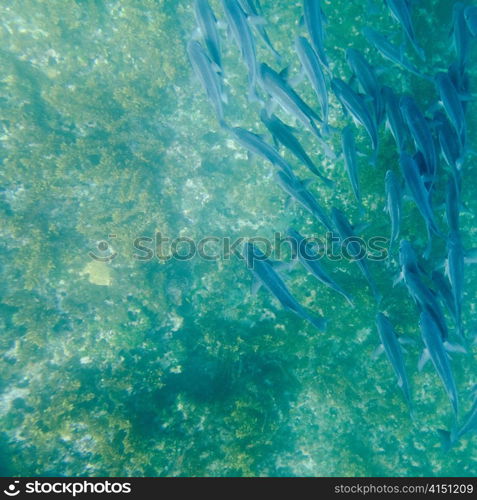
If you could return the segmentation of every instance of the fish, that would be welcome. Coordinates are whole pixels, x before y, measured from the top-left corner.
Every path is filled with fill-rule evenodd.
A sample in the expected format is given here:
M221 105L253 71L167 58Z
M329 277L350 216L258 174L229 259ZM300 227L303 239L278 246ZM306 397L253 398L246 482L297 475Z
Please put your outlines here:
M232 127L228 129L239 144L240 144L251 153L264 158L275 166L287 173L292 174L292 168L280 155L273 147L264 141L262 137L254 133L239 127Z
M188 56L194 71L201 83L206 93L214 108L219 123L222 127L226 127L223 107L222 103L227 101L224 93L219 75L214 71L211 60L199 42L195 41L190 41L187 46Z
M434 113L433 122L439 142L439 146L441 154L448 166L450 167L457 185L460 185L460 173L463 163L465 154L463 150L457 133L450 123L446 115L440 111Z
M409 381L407 375L403 354L399 339L389 318L380 312L376 317L376 323L378 332L382 346L398 380L398 385L401 389L404 395L405 400L409 407L411 407L411 398Z
M217 19L207 0L195 0L195 17L210 57L219 72L223 72L221 53L221 47L220 40L217 28Z
M451 430L451 432L445 430L439 429L438 431L442 438L445 450L447 451L459 441L464 435L476 432L477 428L477 395L474 395L473 403L471 408L465 417L463 421L464 422L461 427L457 427Z
M454 414L458 415L458 399L456 386L448 356L442 339L439 334L439 330L433 318L426 310L420 313L420 319L419 323L421 334L425 347L423 354L419 363L421 370L429 358L431 360L443 384L452 406Z
M285 79L266 64L262 63L260 66L260 80L262 88L287 112L311 131L320 142L324 148L326 154L332 155L331 151L328 145L323 141L321 133L315 122L321 123L321 120L314 110L307 105Z
M373 67L368 62L360 52L349 47L346 51L346 59L349 66L358 81L363 92L373 100L375 117L378 125L383 121L384 115L384 106L382 98L381 86Z
M477 264L477 248L473 248L473 249L466 251L464 257L464 261L466 265Z
M446 264L446 272L451 284L451 290L453 295L455 311L456 311L458 332L459 336L462 336L462 308L464 285L465 256L460 236L458 232L452 232L448 235L447 242L448 254Z
M446 306L448 310L452 316L457 326L458 323L458 317L455 308L454 298L452 293L451 286L447 278L438 270L434 270L431 275L432 281L438 291Z
M288 237L291 238L296 246L296 257L304 267L308 271L323 284L340 294L346 299L350 306L354 307L354 303L352 298L348 293L344 291L342 287L332 279L319 262L320 257L313 249L311 243L306 240L302 235L290 227L287 232Z
M386 115L386 123L388 128L393 136L397 146L398 152L400 153L405 150L406 145L408 141L408 131L401 112L400 103L400 97L396 95L390 87L384 86L382 88L382 93Z
M470 80L469 73L467 72L465 67L461 67L458 61L454 61L448 68L448 72L449 76L457 91L459 95L462 99L462 106L464 110L466 114L469 101L470 93L469 94L470 84Z
M284 282L276 270L276 264L265 256L258 247L249 242L244 245L243 253L248 269L251 270L254 276L254 283L253 288L255 292L263 285L268 289L271 294L277 298L280 303L284 308L293 312L310 323L321 331L326 329L326 318L313 316L301 306L291 294Z
M282 122L275 114L269 115L263 108L260 114L261 120L272 135L276 145L281 144L294 154L311 172L317 176L330 188L334 187L334 182L323 175L317 168L293 133L293 128Z
M425 61L425 57L424 50L419 46L417 42L414 28L412 23L411 6L409 0L385 0L385 2L390 11L393 18L401 25L404 32L415 51L421 60Z
M430 195L424 183L423 177L420 175L418 167L415 160L406 153L402 152L400 156L400 164L404 179L411 195L421 215L425 222L428 235L429 244L426 253L429 256L432 240L432 234L439 236L443 236L437 226L430 200Z
M464 420L464 424L458 430L455 436L455 439L458 440L466 434L475 432L477 429L477 396L475 396L473 404L469 412Z
M460 187L457 186L454 179L450 179L447 184L446 195L446 218L450 233L455 234L459 233L460 226L459 222L460 210L461 201L460 203Z
M311 40L312 45L322 64L327 68L329 68L329 63L325 52L324 43L325 34L324 25L324 17L321 5L321 0L304 0L304 15L303 17L305 25Z
M421 152L425 159L426 164L428 168L429 180L433 185L437 174L437 154L431 130L427 121L414 99L409 96L402 96L400 102L400 106L404 120L408 127L412 138L415 144L416 149Z
M466 5L461 2L455 2L453 6L452 32L453 44L459 66L462 70L464 68L468 60L470 45L470 32L468 28L465 15Z
M295 39L295 48L303 69L309 80L316 95L321 108L322 116L322 121L325 127L327 127L329 116L329 98L325 76L321 68L320 62L316 53L306 38L300 36Z
M469 31L472 35L473 37L477 37L477 6L467 6L464 11L464 15L467 25Z
M243 10L249 18L256 19L259 21L263 19L260 6L259 5L258 0L238 0ZM255 23L255 28L265 44L268 48L274 55L278 63L280 63L282 59L281 55L276 51L262 22Z
M346 83L340 79L334 78L331 82L332 88L336 96L342 105L349 113L355 121L363 126L371 139L373 151L377 152L378 146L378 133L375 120L368 110L363 96L357 93Z
M353 249L351 255L356 256L360 255L363 250L361 246L356 240L357 239L352 226L351 225L344 214L337 208L333 207L331 211L334 224L341 239L342 245L345 241L347 242L346 246L348 250L351 248ZM367 262L366 257L360 259L356 259L355 261L361 272L366 279L369 285L375 299L378 304L381 302L382 298L372 277Z
M256 47L254 38L247 20L247 16L238 2L238 0L222 0L223 9L233 37L241 53L242 58L248 69L249 93L249 101L259 101L256 91L257 77L257 68Z
M366 26L362 31L363 34L370 44L374 46L381 55L388 60L415 75L428 81L432 81L431 77L420 72L404 55L401 49L392 44L387 37Z
M360 212L361 214L363 211L358 171L358 164L356 147L353 129L351 126L346 126L342 132L342 146L345 166L348 174L354 195L358 203Z
M465 146L466 140L466 120L464 110L461 99L448 73L444 72L438 72L435 77L436 87L440 97L440 100L447 115L452 125L458 134L462 148Z
M306 185L293 174L286 173L283 171L278 171L276 175L276 180L279 185L290 197L301 205L333 234L334 230L334 227L324 208L320 205L314 196L306 189Z
M400 186L396 174L389 169L386 174L385 181L386 205L386 211L389 215L391 222L391 229L390 246L397 241L400 233L400 229L402 213L402 195Z
M423 271L417 259L417 257L410 243L406 240L401 240L399 252L399 260L401 267L401 274L403 278L410 296L419 307L421 311L426 311L431 315L438 326L442 339L446 341L449 333L443 312L437 299L435 292L426 285L422 279Z

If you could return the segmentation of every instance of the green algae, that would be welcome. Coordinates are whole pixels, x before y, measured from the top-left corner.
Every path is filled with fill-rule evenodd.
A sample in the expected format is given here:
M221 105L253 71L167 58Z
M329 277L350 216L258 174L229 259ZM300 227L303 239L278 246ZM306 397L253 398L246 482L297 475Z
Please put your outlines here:
M298 207L285 209L283 195L270 176L271 168L257 159L252 160L219 129L209 104L189 68L184 47L194 28L191 1L8 1L1 5L0 114L2 210L1 241L0 429L0 472L16 475L170 476L397 475L476 475L475 437L465 437L450 454L442 451L436 430L452 423L445 394L432 370L417 373L418 349L412 349L407 359L417 416L412 423L386 360L370 360L377 343L372 299L355 266L343 262L330 266L356 298L355 310L303 272L294 271L288 283L301 302L329 318L330 328L325 335L279 308L267 293L250 294L250 275L241 261L135 261L133 243L137 237L153 237L157 231L169 236L271 236L293 223L307 235L318 231L313 220ZM400 34L381 2L371 2L374 12L368 12L366 2L332 1L324 4L328 16L327 47L335 74L348 78L343 49L351 45L364 51L376 67L390 68L389 64L367 46L358 29L367 23ZM383 139L377 171L361 160L360 177L367 216L373 221L367 235L390 231L384 207L384 174L398 160L390 138ZM434 0L417 10L418 32L433 67L446 67L453 60L448 41L450 2ZM261 131L255 108L246 102L246 77L235 46L224 43L230 104L226 114L233 124ZM417 312L403 287L391 287L397 270L375 265L371 268L385 294L384 307L400 332L418 339ZM270 35L277 49L298 69L292 50L301 12L299 3L262 1ZM356 220L358 215L343 165L323 159L306 133L299 136L338 186L334 193L312 186L326 205L336 204ZM418 95L424 110L433 98L431 86L393 68L381 75L386 84ZM474 182L471 159L465 164L464 201L470 212L462 216L466 247L476 247ZM463 410L470 408L469 388L475 381L475 362L470 355L454 364ZM403 234L422 248L425 243L424 227L413 205L407 205ZM468 270L464 322L470 331L475 313L475 270ZM118 256L110 262L92 264L89 252L106 239ZM340 127L348 123L333 96L332 124ZM475 130L474 103L469 103L469 132ZM314 104L313 92L304 84L299 91ZM359 148L369 150L367 136L359 134ZM433 249L436 261L443 255L444 241ZM271 55L259 47L260 58L271 63ZM303 177L307 170L295 165Z

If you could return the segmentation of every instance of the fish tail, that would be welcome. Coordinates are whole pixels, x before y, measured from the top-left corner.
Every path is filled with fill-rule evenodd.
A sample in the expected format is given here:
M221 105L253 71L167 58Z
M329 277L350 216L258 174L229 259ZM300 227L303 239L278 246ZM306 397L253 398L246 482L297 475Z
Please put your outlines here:
M336 185L334 181L326 177L321 174L319 174L320 179L322 180L325 185L331 189L334 189L335 185Z
M319 330L321 331L325 331L327 327L327 321L325 318L321 317L314 316L306 312L303 313L304 319L305 319Z
M442 446L444 450L444 451L448 452L452 447L454 443L452 437L452 433L446 430L442 429L437 429L438 434L439 434Z

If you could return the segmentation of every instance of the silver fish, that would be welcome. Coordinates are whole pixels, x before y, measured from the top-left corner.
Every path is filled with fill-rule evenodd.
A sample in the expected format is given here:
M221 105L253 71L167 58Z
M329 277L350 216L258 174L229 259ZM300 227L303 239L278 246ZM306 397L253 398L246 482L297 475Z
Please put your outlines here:
M437 226L431 205L429 193L419 172L418 166L416 164L415 160L406 153L402 153L400 156L400 164L404 179L412 197L425 222L428 234L429 244L428 251L430 251L430 246L432 239L431 234L433 233L441 237L441 233Z
M284 78L263 62L260 66L260 83L263 88L283 109L289 113L311 131L320 142L325 149L325 154L332 155L331 151L328 145L323 141L322 136L315 122L321 123L321 119L311 107L306 104Z
M221 47L220 40L217 28L217 19L207 0L195 0L195 16L206 47L209 53L211 59L219 70L222 71Z
M459 137L461 146L464 147L466 140L466 120L464 111L461 100L455 87L448 73L440 72L435 77L436 87L440 97L441 102L448 117Z
M412 17L410 7L410 2L407 0L384 0L394 18L402 27L405 34L419 57L424 61L425 59L425 55L423 49L418 45L412 21Z
M309 322L319 330L324 330L326 327L326 319L314 316L304 309L291 294L276 269L273 262L264 255L256 246L251 243L245 243L243 254L248 267L253 273L255 280L254 287L256 292L262 284L275 296L284 308L293 312Z
M320 105L322 113L322 120L326 127L327 126L329 113L329 99L325 76L321 68L320 62L316 53L306 38L302 37L297 37L295 43L295 48L303 68L314 90Z
M350 295L345 292L329 275L322 266L319 261L320 256L312 249L312 245L299 233L290 227L287 232L288 237L291 238L296 246L297 257L301 264L317 279L326 286L332 289L344 297L353 308L355 306Z
M215 110L219 122L222 127L226 126L224 115L223 107L222 103L226 101L220 78L213 68L211 60L198 41L190 41L187 47L188 55L194 71L200 80L205 91Z
M373 67L368 62L360 52L349 47L346 51L346 57L348 64L360 85L363 92L373 100L376 123L380 124L384 117L384 106L382 98L381 86Z
M454 48L456 52L457 58L460 68L464 68L467 62L470 48L470 34L467 24L465 15L466 5L461 2L455 2L453 8L453 18L452 23L453 27L452 32Z
M311 172L316 175L329 187L334 187L334 182L324 176L317 168L293 133L293 128L282 122L277 116L273 114L270 117L265 110L261 110L260 116L262 121L272 135L273 138L276 145L281 144L294 154L302 163L304 163Z
M351 255L357 256L361 254L363 249L356 239L353 228L343 213L334 207L332 209L332 219L343 244L346 240L348 249L352 249ZM377 303L381 302L382 298L372 277L367 262L366 257L354 260L356 263L369 285Z
M262 157L267 160L275 166L290 174L292 173L292 168L271 145L267 144L259 135L248 131L239 127L229 128L236 141L249 151L251 153Z
M464 12L464 16L469 30L473 37L477 37L477 6L467 6Z
M242 8L249 18L259 20L255 24L255 28L265 44L274 55L278 63L282 60L281 56L275 49L262 22L259 22L263 19L261 9L258 0L239 0L240 4Z
M276 177L279 185L290 197L301 205L310 213L331 232L333 232L334 228L332 223L323 207L318 202L314 196L306 189L306 185L293 174L286 173L283 171L278 171Z
M247 16L238 2L238 0L222 0L222 3L226 18L234 39L241 53L243 60L248 68L249 88L249 101L255 101L259 100L256 93L257 73L257 62L255 41L247 20Z
M399 342L397 335L391 322L384 314L378 312L376 319L376 323L382 346L398 380L398 385L403 392L406 403L411 407L411 401L410 388L405 366L402 349Z
M386 204L386 210L389 215L391 222L391 230L390 247L399 238L402 210L402 195L399 183L396 174L390 170L386 172L385 182Z
M324 17L321 5L321 0L304 0L304 22L310 37L312 45L322 64L327 68L330 66L325 52L324 45L325 32L324 27Z
M433 81L430 77L420 72L404 55L401 49L392 44L387 37L366 26L362 31L365 37L378 51L386 59L417 76L426 80Z
M409 129L417 150L421 152L425 159L428 168L429 180L433 183L437 173L437 155L433 137L429 125L414 99L409 96L402 96L400 103L400 107L405 121Z
M405 150L406 145L408 141L408 132L402 114L400 107L400 97L396 95L390 87L384 86L382 88L382 94L384 102L386 114L386 120L387 126L391 132L395 140L399 154L400 153Z
M358 164L356 147L353 129L351 126L346 126L342 132L342 145L345 165L352 188L354 194L359 206L360 214L363 211L358 171Z
M341 80L334 78L331 83L332 88L336 96L344 108L348 111L355 121L363 126L367 132L371 140L373 149L376 152L378 148L378 135L376 123L374 118L368 110L363 96L355 92L348 84Z
M442 339L439 333L439 329L431 315L427 311L423 311L420 316L420 324L421 335L425 346L425 350L420 362L420 368L424 365L427 359L431 360L443 384L453 408L455 414L458 414L458 402L457 391L454 378L448 356Z

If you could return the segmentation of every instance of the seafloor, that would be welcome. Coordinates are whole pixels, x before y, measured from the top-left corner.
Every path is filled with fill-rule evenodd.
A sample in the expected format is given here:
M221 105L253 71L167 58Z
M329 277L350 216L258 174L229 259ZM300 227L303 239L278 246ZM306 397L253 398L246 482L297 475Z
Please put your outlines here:
M391 285L399 272L398 265L370 264L384 298L381 308L392 318L398 332L417 339L406 358L416 415L412 421L388 361L371 357L378 343L375 321L376 305L357 267L346 262L331 265L336 277L356 298L356 308L296 268L287 283L304 306L329 318L326 334L281 308L267 292L250 293L251 275L240 260L135 260L134 239L159 233L169 237L269 237L292 224L308 235L319 229L315 220L298 206L285 207L284 196L273 180L271 165L248 156L218 125L211 107L190 67L185 49L195 25L191 0L105 0L8 0L0 5L0 174L1 184L0 271L0 475L299 476L467 476L477 474L476 436L467 435L448 452L443 451L437 430L452 425L451 406L433 367L417 370L420 347L417 310L403 285ZM401 36L382 1L323 1L327 17L326 49L335 75L350 78L343 51L348 45L360 49L379 70L381 80L400 92L412 92L425 110L436 98L432 84L399 70L370 49L360 32L365 25ZM426 73L447 68L455 57L449 36L452 6L451 0L422 0L414 10L418 38L426 50L427 61L418 65ZM388 168L397 169L397 155L391 135L383 132L377 168L360 159L367 236L389 233L389 218L384 212L384 175ZM246 71L235 46L224 38L228 122L258 131L257 105L247 103ZM292 43L300 28L301 1L262 0L269 35L296 74L298 67ZM323 159L311 135L300 136L311 155L338 184L334 191L313 185L326 207L337 206L356 222L359 214L342 162ZM469 156L464 166L462 230L465 248L477 247L475 156ZM453 364L463 415L471 408L470 388L476 383L475 345L472 354L454 356ZM421 250L427 244L424 224L414 205L406 201L402 234ZM476 268L466 268L464 326L470 337L476 330ZM445 174L442 167L435 203L438 224L443 227ZM445 256L445 240L436 240L429 266L439 268ZM332 96L331 123L338 128L350 123ZM469 141L475 150L476 102L468 103ZM102 263L89 255L103 239L110 242ZM471 91L477 89L474 46L470 65ZM369 151L367 136L360 130L357 144L365 154ZM259 58L274 64L271 54L259 43ZM299 92L316 105L311 89L304 83ZM290 157L302 178L307 171ZM408 56L418 64L409 46Z

